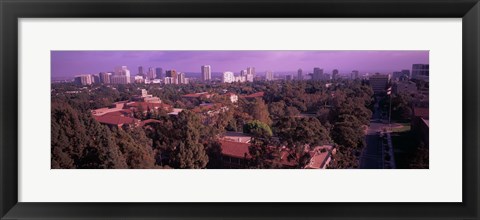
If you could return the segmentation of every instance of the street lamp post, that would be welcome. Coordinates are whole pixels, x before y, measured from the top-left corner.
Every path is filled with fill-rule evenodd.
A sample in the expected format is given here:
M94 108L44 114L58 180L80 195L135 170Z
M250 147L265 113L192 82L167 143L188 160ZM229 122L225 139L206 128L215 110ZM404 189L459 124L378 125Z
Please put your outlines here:
M388 96L389 94L389 131L391 131L391 110L392 100L391 87L389 87L387 93Z

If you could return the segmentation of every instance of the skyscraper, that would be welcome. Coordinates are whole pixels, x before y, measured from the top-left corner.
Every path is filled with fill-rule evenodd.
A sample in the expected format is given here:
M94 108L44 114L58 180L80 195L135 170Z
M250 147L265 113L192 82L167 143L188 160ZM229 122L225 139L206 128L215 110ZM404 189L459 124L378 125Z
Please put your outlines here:
M424 79L424 80L428 79L429 75L429 64L413 64L412 67L412 74L411 78L416 79Z
M171 84L178 84L178 76L176 70L169 70L167 71L166 72L166 77L170 77L171 79Z
M355 79L359 78L359 71L357 70L353 70L351 74L351 79Z
M247 74L246 77L246 81L249 82L253 82L254 80L254 74Z
M400 72L402 72L402 76L400 80L406 80L411 77L410 75L410 71L411 70L405 69Z
M313 72L312 79L315 80L322 80L323 76L323 69L321 69L317 67L315 67Z
M179 72L178 75L178 83L181 84L186 84L186 82L185 73L181 72Z
M227 83L231 83L235 81L235 77L233 72L227 71L223 73L222 82Z
M203 81L210 81L211 79L211 66L209 65L203 65L205 66L201 66L202 76Z
M110 80L111 84L126 84L130 83L130 77L128 77L124 75L114 75L112 76L111 76Z
M304 79L303 75L303 71L300 67L297 72L297 76L298 80L303 80Z
M138 75L144 76L143 66L139 66L138 69Z
M253 76L254 77L256 73L255 72L255 67L248 67L246 71L247 74L252 74Z
M162 79L163 77L163 69L161 68L156 68L155 71L156 79Z
M372 88L375 94L383 93L386 92L386 88L389 81L389 75L382 75L378 73L376 73L376 74L369 77L369 83Z
M118 80L120 82L120 80L123 84L123 82L130 83L130 72L127 67L128 66L119 66L115 68L115 71L114 75L116 79L116 81ZM119 78L125 78L125 80L121 79ZM113 77L112 75L111 79L111 81ZM121 84L119 83L117 83L117 84Z
M148 79L155 79L155 77L156 75L153 67L149 67L148 69L147 76Z
M79 84L80 85L91 85L93 83L92 79L92 75L88 74L83 74L85 75L81 75L75 76L75 80L74 78L75 83Z
M110 84L110 78L112 74L113 73L106 72L102 72L100 73L99 74L100 82L106 84Z
M269 71L266 72L266 79L267 81L271 81L274 80L273 73L273 72L269 70Z
M335 80L339 78L339 70L338 69L334 69L332 72L332 79Z
M399 71L395 71L393 72L392 73L392 80L399 81L403 75L403 72Z
M240 72L240 76L245 77L247 73L247 70L241 70Z

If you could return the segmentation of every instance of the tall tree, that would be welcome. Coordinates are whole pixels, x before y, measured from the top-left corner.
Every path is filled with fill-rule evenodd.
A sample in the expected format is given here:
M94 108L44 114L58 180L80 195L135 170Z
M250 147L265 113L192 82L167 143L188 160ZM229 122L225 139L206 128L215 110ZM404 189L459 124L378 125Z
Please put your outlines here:
M178 116L176 123L175 121L176 132L180 132L181 142L175 146L174 155L173 159L172 164L175 168L192 168L196 169L201 168L205 168L207 164L209 159L207 155L204 147L202 143L200 143L201 137L201 131L203 127L200 120L198 116L193 113L189 111L182 111Z
M269 113L268 108L263 99L257 98L255 100L250 103L249 113L253 118L262 122L268 125L271 124L271 120L269 116Z

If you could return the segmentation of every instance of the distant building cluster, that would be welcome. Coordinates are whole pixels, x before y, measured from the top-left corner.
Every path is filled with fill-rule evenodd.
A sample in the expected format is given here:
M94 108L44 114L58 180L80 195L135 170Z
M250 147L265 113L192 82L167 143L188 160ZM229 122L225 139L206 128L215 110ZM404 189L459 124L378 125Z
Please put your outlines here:
M255 78L255 68L253 67L249 67L245 70L241 70L239 75L237 77L233 72L229 71L223 72L222 77L222 82L224 83L243 82L253 82Z
M167 70L164 77L163 68L157 68L149 67L146 72L142 66L138 67L138 74L132 77L130 71L126 66L120 66L115 68L113 72L101 72L97 75L93 74L88 74L78 75L74 77L74 82L80 85L90 85L95 83L108 84L127 84L131 83L154 84L189 84L189 78L187 78L185 73L174 70Z
M395 71L390 74L383 74L377 73L373 75L364 77L367 79L375 94L379 94L386 93L388 88L391 88L391 92L395 94L406 94L411 95L418 94L417 88L417 84L410 80L422 80L428 82L429 78L429 64L413 64L411 72L409 69L404 69L400 71Z

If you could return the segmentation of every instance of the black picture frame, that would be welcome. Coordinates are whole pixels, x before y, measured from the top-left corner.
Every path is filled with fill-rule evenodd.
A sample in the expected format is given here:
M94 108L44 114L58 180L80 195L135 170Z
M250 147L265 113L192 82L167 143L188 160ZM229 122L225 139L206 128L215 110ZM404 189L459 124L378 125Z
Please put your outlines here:
M0 96L0 215L2 219L144 219L187 219L191 218L212 219L369 219L373 218L384 219L479 219L479 152L478 148L479 102L480 20L480 5L477 0L299 0L243 0L141 0L96 1L92 0L0 0L1 30L0 49L1 55ZM383 18L401 17L416 18L438 18L451 17L462 18L463 50L462 76L463 126L463 154L463 203L457 203L26 203L18 202L18 87L18 18L46 18L48 17L89 18L174 17L210 17L214 18L237 17L285 18L304 17L360 17Z

